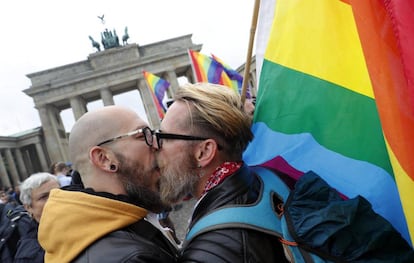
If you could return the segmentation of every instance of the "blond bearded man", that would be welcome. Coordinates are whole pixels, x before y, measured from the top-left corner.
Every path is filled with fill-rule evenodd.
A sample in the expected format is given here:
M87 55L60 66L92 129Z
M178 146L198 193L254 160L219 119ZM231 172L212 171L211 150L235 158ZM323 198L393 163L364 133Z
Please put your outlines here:
M157 148L156 157L161 172L160 191L163 200L170 203L180 202L184 198L190 194L198 200L190 222L190 228L208 213L225 205L240 204L252 204L258 200L261 185L259 180L242 161L242 154L253 137L250 127L251 119L248 112L244 108L239 95L227 87L206 83L186 85L178 89L174 98L174 102L169 108L162 122L160 131L155 132L156 142L153 146ZM284 254L277 238L257 231L243 228L229 228L206 232L199 235L183 246L179 262L209 262L213 263L226 262L286 262Z

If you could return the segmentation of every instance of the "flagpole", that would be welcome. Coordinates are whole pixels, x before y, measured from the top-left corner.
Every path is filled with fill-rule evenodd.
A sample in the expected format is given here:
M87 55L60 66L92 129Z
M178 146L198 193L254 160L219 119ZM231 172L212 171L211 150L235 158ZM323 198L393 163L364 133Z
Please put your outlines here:
M190 53L190 49L187 49L187 51L188 57L190 62L193 75L193 79L194 77L193 82L195 83L199 81L197 78L197 77L196 73L195 68L192 57Z
M250 66L252 57L252 53L255 35L256 28L257 24L259 8L260 4L260 0L255 0L255 4L254 7L252 20L250 32L249 44L248 49L246 61L245 65L243 81L242 86L241 99L242 103L244 103L246 98L246 95L250 72Z

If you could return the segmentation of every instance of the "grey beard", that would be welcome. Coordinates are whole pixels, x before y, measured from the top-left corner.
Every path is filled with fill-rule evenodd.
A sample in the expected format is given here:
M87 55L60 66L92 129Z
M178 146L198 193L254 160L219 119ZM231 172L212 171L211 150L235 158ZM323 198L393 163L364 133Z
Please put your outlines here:
M190 194L194 193L197 188L200 179L197 174L198 170L193 167L196 167L195 161L190 161L193 159L189 159L187 164L182 165L174 164L174 166L166 169L163 171L160 180L160 194L162 201L169 204L173 204L181 202L184 198Z

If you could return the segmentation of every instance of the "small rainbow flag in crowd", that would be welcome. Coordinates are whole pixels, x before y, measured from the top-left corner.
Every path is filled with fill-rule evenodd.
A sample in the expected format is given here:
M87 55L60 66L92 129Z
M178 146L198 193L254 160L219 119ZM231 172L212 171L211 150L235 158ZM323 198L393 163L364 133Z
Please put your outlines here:
M261 67L258 94L252 129L256 136L244 154L244 159L248 165L265 165L284 171L296 180L303 172L311 170L318 174L333 187L350 199L360 194L371 203L374 210L388 220L412 246L414 235L414 86L414 16L412 12L414 5L412 1L342 0L295 1L289 0L264 0L260 2L259 29L262 34L265 43L257 43L265 49L256 51L256 61ZM263 54L261 60L257 54Z
M163 100L167 89L169 88L170 84L169 82L153 74L146 71L143 71L144 77L149 88L153 96L154 103L157 109L158 114L161 119L163 118L166 111L166 110L163 104Z
M212 55L211 57L192 50L188 51L194 74L196 77L196 82L207 82L216 84L220 84L228 87L232 89L236 92L240 94L242 88L243 76L226 64L220 59L216 56ZM246 97L249 98L250 97L250 93L247 93Z
M243 76L233 69L222 60L216 56L212 54L211 53L211 58L218 62L223 66L224 72L222 75L221 79L221 83L223 83L223 85L231 87L233 89L240 94L241 92L243 80Z
M224 70L223 66L218 62L207 56L196 51L188 50L189 55L191 64L193 69L195 78L196 78L195 82L206 82L218 84L220 83L221 76Z

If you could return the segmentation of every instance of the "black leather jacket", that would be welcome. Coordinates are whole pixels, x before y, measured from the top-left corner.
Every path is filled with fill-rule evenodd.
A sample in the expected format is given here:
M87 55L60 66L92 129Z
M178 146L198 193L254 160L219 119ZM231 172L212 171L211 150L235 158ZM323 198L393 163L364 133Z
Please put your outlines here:
M144 220L141 220L136 223L127 227L127 228L110 233L90 246L83 252L72 262L79 263L93 263L97 262L104 263L122 263L126 262L165 263L176 262L177 254L176 250L162 234L150 223Z
M238 263L247 262L251 263L258 262L264 263L269 262L287 262L281 246L276 237L257 231L247 229L235 228L231 229L225 229L215 230L198 235L184 246L179 262L207 262L216 263L225 262ZM225 205L234 204L248 204L253 203L257 200L260 189L260 180L249 169L245 164L236 173L228 177L220 184L207 193L197 206L194 212L190 226L191 227L208 212Z

